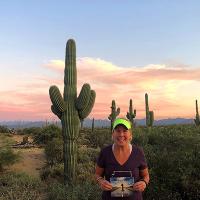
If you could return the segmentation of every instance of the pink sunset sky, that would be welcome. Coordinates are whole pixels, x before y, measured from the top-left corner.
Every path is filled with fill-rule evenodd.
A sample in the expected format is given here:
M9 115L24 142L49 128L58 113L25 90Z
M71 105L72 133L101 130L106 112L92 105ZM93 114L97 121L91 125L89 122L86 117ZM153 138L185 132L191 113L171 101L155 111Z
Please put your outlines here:
M83 1L27 1L23 0L19 1L0 1L0 25L1 29L0 46L0 121L9 120L57 120L56 116L50 110L51 104L49 96L49 87L56 84L63 94L64 64L65 45L68 39L72 38L76 40L78 78L77 89L77 96L84 83L89 83L96 92L96 102L88 118L107 119L111 111L111 103L113 99L121 110L120 116L125 116L129 108L129 100L133 99L133 105L137 112L136 119L145 118L145 93L148 93L150 110L154 111L155 119L172 118L180 117L195 118L195 100L200 100L200 61L199 57L200 47L200 28L199 24L200 14L199 10L200 1L146 1L142 0L138 1L129 0L123 1L110 0L92 1L87 0Z
M96 92L96 99L94 107L88 118L102 119L106 119L110 113L111 100L115 99L117 105L121 110L120 116L125 116L129 106L129 100L132 99L134 108L137 110L137 119L145 118L145 104L144 95L148 92L150 110L154 110L155 119L172 118L176 117L193 118L195 115L195 100L198 99L198 92L200 89L199 79L200 75L200 68L194 68L186 66L180 64L168 65L151 64L143 67L128 67L118 66L104 60L96 58L83 57L77 59L77 66L78 78L77 91L79 95L80 89L84 83L89 83ZM51 60L40 65L46 73L41 74L27 75L22 73L15 77L12 77L12 73L9 77L1 77L1 84L0 97L0 120L53 120L58 119L51 112L50 108L51 104L48 92L50 85L57 85L63 94L64 60Z

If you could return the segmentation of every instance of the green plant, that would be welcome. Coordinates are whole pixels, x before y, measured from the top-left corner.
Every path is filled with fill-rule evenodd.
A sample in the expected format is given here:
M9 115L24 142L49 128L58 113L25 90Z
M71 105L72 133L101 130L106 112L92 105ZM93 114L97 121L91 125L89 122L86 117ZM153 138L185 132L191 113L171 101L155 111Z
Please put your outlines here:
M195 117L194 121L197 127L198 126L200 125L200 119L198 109L198 101L196 99L196 119Z
M111 122L111 131L112 133L113 124L116 118L119 114L120 112L120 108L117 108L116 110L116 105L115 100L112 100L111 111L111 113L108 118Z
M149 111L148 96L147 92L145 95L145 102L146 116L146 126L148 127L152 127L153 126L154 118L154 112L153 111Z
M0 151L0 171L3 171L3 168L7 166L11 165L15 163L19 160L19 155L13 152L13 150L9 147L3 147L5 148L1 148Z
M39 179L31 177L24 173L5 173L0 175L0 199L3 200L41 200L43 199L42 196L43 189L42 184Z
M131 121L132 128L132 130L134 126L135 127L134 119L136 116L136 112L135 108L133 112L133 110L132 99L130 99L129 109L129 113L128 111L126 116L128 120L129 118L130 123Z
M7 128L9 127L3 126L1 124L0 129L0 133L9 133L11 131Z
M7 138L3 133L1 136L0 134L0 171L3 171L4 168L17 162L19 159L20 158L19 153L14 153L13 148L12 150L11 146L13 143L12 138L11 140L8 136Z
M79 184L71 186L69 185L64 186L59 183L51 183L48 189L48 199L51 200L99 200L101 195L101 191L98 185L93 183L93 182L88 181L84 181L84 183Z
M45 153L47 161L47 163L51 166L52 166L63 161L63 141L59 138L55 138L51 141L49 141L45 147Z
M84 84L77 99L77 81L76 58L76 48L74 40L70 39L67 43L66 48L65 64L64 87L64 95L63 98L57 86L51 86L49 90L49 94L53 105L51 107L53 113L58 116L61 121L62 127L62 132L64 143L64 154L63 152L64 160L64 183L66 184L75 181L76 174L77 156L77 140L79 133L80 125L80 121L88 116L91 111L95 101L95 95L96 97L95 91L90 89L90 84Z
M53 138L58 138L62 136L61 131L61 129L57 126L53 124L47 126L42 128L40 132L36 133L33 137L34 138L34 142L38 144L47 144L48 142L53 140Z

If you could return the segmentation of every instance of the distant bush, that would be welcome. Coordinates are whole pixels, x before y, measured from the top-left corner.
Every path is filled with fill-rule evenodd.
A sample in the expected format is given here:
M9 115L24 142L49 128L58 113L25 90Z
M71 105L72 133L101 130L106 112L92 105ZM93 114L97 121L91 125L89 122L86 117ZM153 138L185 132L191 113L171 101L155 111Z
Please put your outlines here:
M18 128L17 133L23 135L24 134L29 135L33 135L33 136L41 133L42 129L41 127L31 127L29 128L19 129Z
M47 126L43 128L42 128L41 132L35 134L35 136L33 136L34 140L35 143L40 144L48 144L46 143L50 141L54 138L57 138L62 137L61 132L61 128L53 124L52 124L48 126Z
M111 138L112 138L111 133L109 128L96 128L92 133L91 129L86 129L86 128L80 131L79 144L87 145L88 147L97 148L101 148L107 145L112 143Z
M0 133L9 133L10 131L8 127L6 126L4 126L0 125Z

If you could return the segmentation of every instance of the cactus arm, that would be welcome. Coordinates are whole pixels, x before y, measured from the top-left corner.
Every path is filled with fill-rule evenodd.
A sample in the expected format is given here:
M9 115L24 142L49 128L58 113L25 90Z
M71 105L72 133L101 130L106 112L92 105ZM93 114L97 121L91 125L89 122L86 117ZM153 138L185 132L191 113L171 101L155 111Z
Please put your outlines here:
M117 108L116 115L117 116L118 116L120 112L120 108Z
M86 105L88 104L91 93L90 86L89 84L84 84L82 87L81 91L77 99L76 98L76 102L75 105L76 103L76 108L79 110L83 110L85 106Z
M133 111L132 99L130 99L129 108L129 113L128 111L126 116L128 120L129 118L130 123L131 121L132 127L133 128L135 126L134 119L136 116L136 110Z
M66 109L66 105L63 99L57 86L51 86L49 90L50 100L51 98L52 103L56 110L61 111L59 112L64 112Z
M91 90L91 92L89 100L87 105L85 105L85 107L81 110L78 111L78 112L80 119L86 118L88 116L92 109L94 105L96 94L94 90Z
M62 116L62 114L63 113L58 110L52 105L51 108L52 112L56 115L57 115L60 120Z

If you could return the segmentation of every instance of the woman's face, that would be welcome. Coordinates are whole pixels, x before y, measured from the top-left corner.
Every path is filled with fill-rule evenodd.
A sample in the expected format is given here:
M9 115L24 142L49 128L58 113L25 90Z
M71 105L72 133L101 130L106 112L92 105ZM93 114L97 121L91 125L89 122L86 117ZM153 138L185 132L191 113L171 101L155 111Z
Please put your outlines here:
M129 144L132 138L132 135L130 131L126 129L123 125L118 125L114 130L112 135L113 137L114 142L116 145L123 146L128 144L128 142Z

